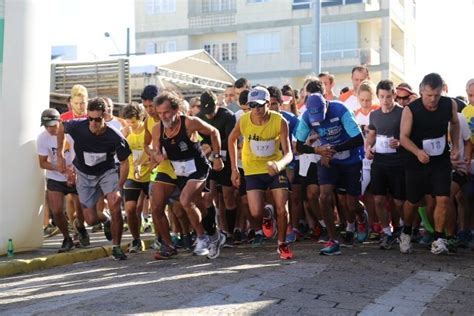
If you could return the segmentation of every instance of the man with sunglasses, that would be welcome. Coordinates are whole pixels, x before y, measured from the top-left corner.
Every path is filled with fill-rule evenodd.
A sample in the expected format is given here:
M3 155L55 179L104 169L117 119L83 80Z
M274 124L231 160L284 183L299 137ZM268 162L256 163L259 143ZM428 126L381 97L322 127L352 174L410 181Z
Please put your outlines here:
M405 83L400 83L396 88L396 95L395 100L400 106L404 107L406 106L418 98L418 97L415 92L413 92L411 87L409 84Z
M105 236L113 241L112 257L116 260L123 260L127 258L120 246L123 229L123 220L120 205L121 198L119 188L123 187L127 177L129 168L128 157L131 153L128 143L122 135L113 128L108 127L105 122L104 115L106 108L106 101L102 98L95 98L89 102L87 110L89 116L84 120L74 120L66 122L60 125L57 138L58 144L58 171L65 172L63 152L64 138L66 132L74 141L74 148L76 156L73 162L77 175L77 189L84 214L84 218L89 225L94 225L100 222L104 223L108 220L105 215L99 216L96 211L96 205L101 192L106 196L112 217L111 236ZM120 180L116 172L114 157L115 153L120 163Z
M237 142L240 136L243 136L242 160L245 176L247 195L251 216L262 222L262 229L267 237L272 237L274 231L273 224L273 214L264 214L265 191L271 189L277 211L278 237L278 246L277 251L281 259L293 259L293 254L286 241L286 233L288 222L288 180L284 169L291 161L293 157L289 138L288 123L280 114L269 110L270 94L266 88L258 86L250 90L248 97L248 105L252 112L242 115L229 137L229 150L232 173L232 181L235 187L239 187L241 176L238 169L237 156Z
M364 153L363 147L364 141L361 131L352 112L339 101L326 101L321 94L315 93L308 96L306 104L307 110L302 116L296 131L297 143L296 147L299 153L316 154L322 156L317 165L317 170L320 187L320 204L323 217L330 239L324 248L319 251L321 255L340 255L339 244L336 238L335 227L333 215L333 193L336 188L346 192L347 222L345 240L352 245L355 229L355 219L357 218L359 225L365 222L365 217L363 211L359 206L359 197L361 193L361 181L362 161ZM305 144L312 129L320 136L321 146L313 147Z

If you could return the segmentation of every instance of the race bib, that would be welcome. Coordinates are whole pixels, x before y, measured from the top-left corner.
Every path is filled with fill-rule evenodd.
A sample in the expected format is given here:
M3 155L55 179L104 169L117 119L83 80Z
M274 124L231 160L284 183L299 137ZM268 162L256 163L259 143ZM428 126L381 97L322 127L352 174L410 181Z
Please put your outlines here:
M261 141L251 140L250 143L250 147L253 154L258 157L268 157L274 154L275 152L275 141L273 140L265 141Z
M143 153L143 150L132 150L133 160L135 162L137 162L139 160Z
M361 161L363 162L363 169L365 170L369 170L371 169L371 165L373 161L374 160L370 160L365 158Z
M176 175L186 177L197 171L194 158L189 160L183 161L171 161L172 164Z
M441 155L444 152L446 144L446 138L443 134L443 136L438 138L432 139L427 139L423 140L423 150L430 156L437 156Z
M345 150L347 151L338 152L335 154L334 154L333 158L338 160L342 160L346 159L350 156L350 152L349 150Z
M223 163L224 162L226 161L227 153L227 151L225 150L221 150L220 153Z
M107 154L105 153L98 153L84 152L84 160L86 165L91 167L96 165L107 160Z
M394 139L394 137L388 137L384 135L377 135L376 137L375 150L376 153L385 154L396 153L396 149L390 147L390 141Z
M319 155L313 154L302 154L301 156L300 154L299 169L299 175L303 177L306 177L311 163L313 162L316 163L320 160L321 157Z

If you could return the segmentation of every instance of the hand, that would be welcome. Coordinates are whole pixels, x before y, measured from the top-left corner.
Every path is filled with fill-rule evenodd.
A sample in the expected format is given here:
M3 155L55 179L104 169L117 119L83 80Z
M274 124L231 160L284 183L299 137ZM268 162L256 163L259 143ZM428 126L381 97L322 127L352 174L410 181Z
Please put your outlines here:
M67 178L67 185L70 187L74 186L76 183L76 174L74 168L71 166L66 168L65 174Z
M459 158L460 157L459 150L456 145L451 148L451 152L450 156L452 161L457 161Z
M154 161L158 164L159 164L164 160L167 158L162 154L155 153L153 156Z
M231 175L231 179L232 183L236 189L240 187L240 173L237 169L233 169Z
M220 171L224 168L224 164L221 158L217 158L212 162L213 168L213 170L216 171Z
M332 158L336 152L334 149L332 149L330 145L326 145L324 146L316 147L316 154L318 154L329 159L329 160L332 159Z
M368 146L365 151L365 155L366 159L371 160L373 160L374 156L373 148L372 146Z
M428 154L423 150L418 150L418 151L416 155L418 159L422 164L426 164L430 162L430 158Z
M273 161L268 161L267 163L267 167L269 175L272 176L278 175L281 171L281 169L282 169L278 163L279 162Z
M203 153L207 156L211 153L212 149L210 145L208 144L202 144L201 146Z
M391 139L389 143L389 147L393 149L397 149L400 145L400 141L397 139Z
M125 181L127 180L125 178L124 180L120 180L118 184L119 188L119 189L123 189Z
M330 168L330 162L331 158L326 157L322 156L320 161L321 165L326 167L329 168Z
M469 169L468 170L468 166L465 160L458 160L456 161L451 161L453 169L454 170L459 173L464 175L468 173Z

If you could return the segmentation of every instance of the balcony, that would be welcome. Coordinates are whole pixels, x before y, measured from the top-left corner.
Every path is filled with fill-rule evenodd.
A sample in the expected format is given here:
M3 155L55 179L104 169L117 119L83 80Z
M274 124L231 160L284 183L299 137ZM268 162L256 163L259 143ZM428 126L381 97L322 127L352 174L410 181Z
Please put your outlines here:
M405 62L403 56L394 49L392 47L390 50L390 64L397 70L402 73L405 73Z
M189 10L188 16L189 20L189 27L194 28L211 27L235 24L236 4L236 0L188 0Z
M330 67L351 66L360 64L371 65L380 65L380 55L379 51L373 48L357 48L355 49L327 50L321 52L321 60L324 64L325 67ZM307 52L305 53L300 53L300 63L311 62L312 60L312 52Z

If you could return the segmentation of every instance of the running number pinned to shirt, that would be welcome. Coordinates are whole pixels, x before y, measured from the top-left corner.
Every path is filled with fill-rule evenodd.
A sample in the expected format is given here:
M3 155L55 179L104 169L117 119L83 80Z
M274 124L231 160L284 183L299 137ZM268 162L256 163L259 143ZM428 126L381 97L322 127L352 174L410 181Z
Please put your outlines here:
M102 162L106 161L107 157L107 153L98 153L84 152L84 161L87 166L94 166Z
M181 161L171 161L172 164L176 175L186 177L197 171L195 162L194 158L189 160Z
M446 143L446 138L444 134L442 137L431 139L427 139L423 140L423 150L430 156L438 156L443 154L445 149Z
M395 138L393 137L388 137L384 135L377 135L376 137L375 150L376 153L385 154L396 153L396 149L390 147L390 142Z
M251 150L254 155L258 157L268 157L274 154L275 152L275 141L273 140L265 141L261 141L251 140L250 143Z
M349 150L345 150L345 151L338 152L333 155L333 158L339 160L343 160L349 158L350 155L350 151Z

